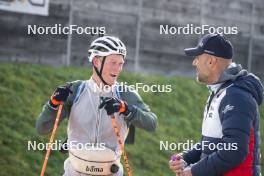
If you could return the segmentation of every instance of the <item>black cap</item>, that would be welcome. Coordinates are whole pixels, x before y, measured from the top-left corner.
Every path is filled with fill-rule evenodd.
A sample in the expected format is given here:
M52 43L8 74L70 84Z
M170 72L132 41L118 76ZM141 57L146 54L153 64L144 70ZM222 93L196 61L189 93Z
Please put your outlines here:
M224 38L225 37L219 34L206 34L208 35L204 35L199 41L198 46L197 46L194 48L188 48L184 50L186 55L189 56L197 56L202 54L205 53L219 57L227 59L232 59L233 53L233 47L230 41Z

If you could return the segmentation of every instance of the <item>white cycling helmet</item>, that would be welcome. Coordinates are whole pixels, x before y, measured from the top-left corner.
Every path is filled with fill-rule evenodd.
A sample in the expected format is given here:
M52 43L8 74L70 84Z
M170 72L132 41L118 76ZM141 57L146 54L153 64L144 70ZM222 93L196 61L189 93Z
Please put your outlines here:
M88 55L89 61L92 62L93 58L96 56L107 56L113 54L119 54L124 56L125 59L126 55L126 47L122 41L118 38L113 36L104 36L98 38L92 42L89 50L88 51L89 54Z

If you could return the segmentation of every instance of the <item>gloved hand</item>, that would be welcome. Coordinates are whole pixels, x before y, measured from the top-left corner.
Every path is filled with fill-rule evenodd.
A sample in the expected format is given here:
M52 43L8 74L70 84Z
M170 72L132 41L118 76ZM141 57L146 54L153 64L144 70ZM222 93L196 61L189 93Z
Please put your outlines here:
M73 85L70 83L63 86L60 86L56 88L51 97L49 103L51 107L55 108L59 107L57 106L63 103L61 102L65 102L67 99L70 93L72 93L71 89L69 88Z
M128 116L132 109L127 104L127 103L117 98L113 97L101 97L101 104L99 105L99 109L100 109L104 108L107 111L107 115L111 115L116 112L118 112L125 115L126 116Z

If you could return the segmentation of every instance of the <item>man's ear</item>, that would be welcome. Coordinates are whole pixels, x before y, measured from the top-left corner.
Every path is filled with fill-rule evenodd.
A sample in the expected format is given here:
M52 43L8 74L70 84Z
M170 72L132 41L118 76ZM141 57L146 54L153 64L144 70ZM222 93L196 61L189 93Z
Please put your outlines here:
M217 63L217 58L213 56L210 55L208 60L208 64L211 68L215 68Z
M92 62L93 62L93 65L97 68L99 68L101 63L99 57L95 56Z

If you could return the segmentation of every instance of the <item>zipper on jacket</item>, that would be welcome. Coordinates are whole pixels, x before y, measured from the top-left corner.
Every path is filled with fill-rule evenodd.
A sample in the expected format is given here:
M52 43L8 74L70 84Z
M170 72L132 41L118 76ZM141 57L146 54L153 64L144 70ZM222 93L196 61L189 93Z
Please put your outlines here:
M97 144L99 135L99 131L100 119L101 113L99 112L101 112L99 108L100 103L101 99L100 100L101 94L99 94L99 103L97 107L96 123L95 136L95 144Z

